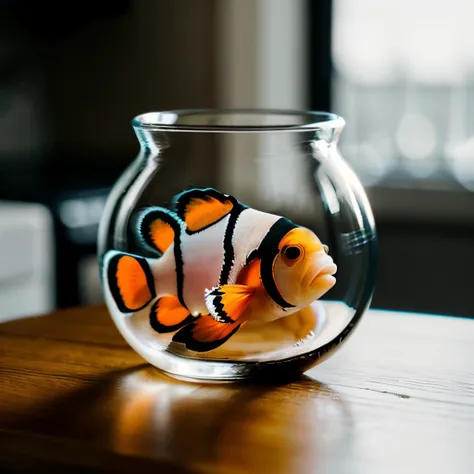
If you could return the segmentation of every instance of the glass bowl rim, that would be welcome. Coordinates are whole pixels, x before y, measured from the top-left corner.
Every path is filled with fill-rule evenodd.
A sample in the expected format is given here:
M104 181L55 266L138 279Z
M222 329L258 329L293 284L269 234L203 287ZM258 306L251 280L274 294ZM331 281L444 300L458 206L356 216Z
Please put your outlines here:
M151 112L145 112L134 117L132 121L133 128L137 130L184 132L206 132L210 133L241 132L302 132L324 130L334 130L342 128L345 124L344 119L336 114L330 112L294 109L245 108L211 109L180 109ZM213 125L205 124L176 124L175 122L179 117L202 116L204 115L219 116L227 115L231 116L246 115L260 115L268 117L298 117L307 119L304 123L294 125L290 124L276 125L227 125L217 124Z

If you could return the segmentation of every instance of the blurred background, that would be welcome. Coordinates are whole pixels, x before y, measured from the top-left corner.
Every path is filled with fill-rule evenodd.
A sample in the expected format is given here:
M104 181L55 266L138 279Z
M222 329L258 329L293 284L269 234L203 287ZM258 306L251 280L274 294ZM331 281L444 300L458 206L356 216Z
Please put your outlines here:
M342 115L347 123L340 142L341 153L362 179L373 206L380 242L380 268L372 307L474 317L474 31L470 22L474 15L474 4L468 0L271 0L124 0L67 2L23 0L0 0L0 321L64 307L102 302L95 254L98 223L110 187L138 152L138 142L129 122L142 112L184 108L262 107L325 110Z

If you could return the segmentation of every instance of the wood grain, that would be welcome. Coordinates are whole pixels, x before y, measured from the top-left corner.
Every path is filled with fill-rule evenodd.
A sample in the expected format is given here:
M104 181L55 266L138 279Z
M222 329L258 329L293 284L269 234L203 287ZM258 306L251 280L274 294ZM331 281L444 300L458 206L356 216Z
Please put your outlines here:
M75 472L292 473L369 473L473 472L474 462L474 321L435 316L369 311L354 334L337 354L296 381L286 384L195 384L175 381L152 368L128 347L115 328L104 307L99 306L66 310L47 316L25 319L0 325L0 469L31 472Z

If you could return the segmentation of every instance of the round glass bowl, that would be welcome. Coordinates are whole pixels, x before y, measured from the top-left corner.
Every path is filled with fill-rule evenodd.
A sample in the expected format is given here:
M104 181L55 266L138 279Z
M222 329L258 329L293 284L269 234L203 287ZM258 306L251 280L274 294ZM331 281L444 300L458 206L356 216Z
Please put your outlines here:
M147 113L133 119L133 127L140 143L140 151L111 190L100 224L98 240L98 253L104 297L113 321L129 345L152 365L176 378L204 381L229 381L260 377L289 376L304 372L334 352L355 328L372 300L377 262L377 239L371 208L361 183L340 154L337 145L345 120L333 114L284 110L185 110Z

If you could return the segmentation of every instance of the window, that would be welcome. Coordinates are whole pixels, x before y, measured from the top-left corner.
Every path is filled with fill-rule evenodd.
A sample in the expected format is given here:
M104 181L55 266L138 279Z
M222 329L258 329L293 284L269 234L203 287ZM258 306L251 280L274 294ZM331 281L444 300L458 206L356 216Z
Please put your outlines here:
M340 144L342 155L351 164L366 186L385 186L402 188L457 189L474 190L474 30L471 25L474 14L474 1L464 0L333 0L332 45L333 83L332 110L345 118L347 122Z

